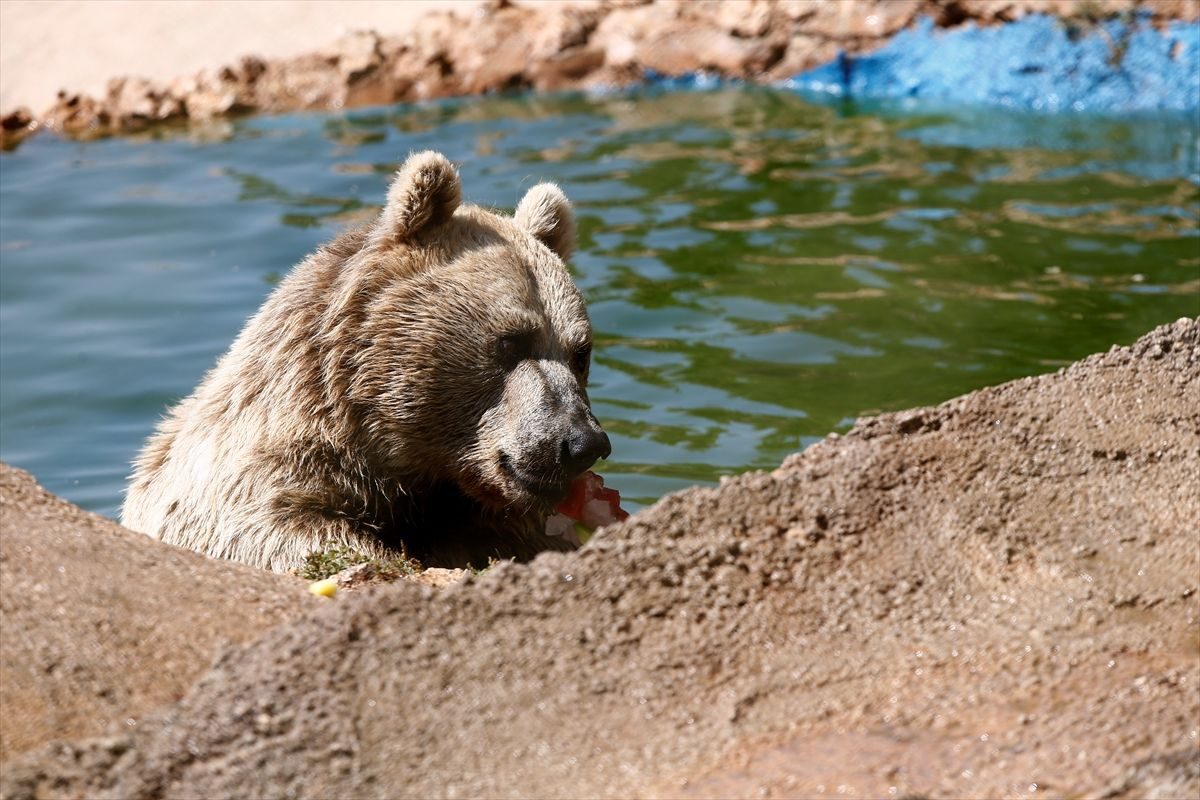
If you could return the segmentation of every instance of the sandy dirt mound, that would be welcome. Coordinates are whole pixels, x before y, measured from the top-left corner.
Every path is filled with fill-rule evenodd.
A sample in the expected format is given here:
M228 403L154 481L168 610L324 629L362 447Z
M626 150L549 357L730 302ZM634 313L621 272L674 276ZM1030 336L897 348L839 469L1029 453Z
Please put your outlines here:
M1182 321L1052 375L1018 381L929 408L865 420L848 435L819 443L774 471L670 496L572 554L547 554L526 565L504 565L443 591L396 584L345 597L224 655L184 698L117 736L50 747L5 769L4 796L158 797L701 796L1196 796L1200 791L1200 496L1200 321Z
M221 646L258 637L267 628L312 609L319 601L308 594L304 581L208 559L190 551L161 544L46 493L27 473L0 463L0 704L3 708L0 760L52 739L99 734L114 722L122 725L150 709L179 699L210 665Z

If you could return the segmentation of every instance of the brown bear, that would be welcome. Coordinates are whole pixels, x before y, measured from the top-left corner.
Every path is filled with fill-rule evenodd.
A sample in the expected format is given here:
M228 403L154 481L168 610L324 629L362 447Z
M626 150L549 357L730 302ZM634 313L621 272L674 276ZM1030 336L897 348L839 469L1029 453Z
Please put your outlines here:
M122 524L167 542L276 571L296 569L312 551L338 545L380 556L403 549L428 566L482 565L492 558L527 558L544 549L570 549L568 541L545 534L545 521L574 478L611 452L609 442L591 410L586 388L591 354L591 327L583 299L564 265L575 243L573 210L558 186L543 183L528 190L511 219L461 201L458 172L442 154L426 152L409 156L388 191L386 206L374 221L339 237L299 264L276 289L191 396L172 409L140 453L122 511Z

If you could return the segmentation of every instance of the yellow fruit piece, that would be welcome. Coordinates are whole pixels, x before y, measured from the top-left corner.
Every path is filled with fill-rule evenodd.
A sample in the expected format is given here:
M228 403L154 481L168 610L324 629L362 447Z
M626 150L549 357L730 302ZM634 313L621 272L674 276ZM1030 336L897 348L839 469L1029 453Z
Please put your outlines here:
M330 578L311 583L308 588L311 593L319 596L330 597L334 596L337 590L337 583L335 579Z

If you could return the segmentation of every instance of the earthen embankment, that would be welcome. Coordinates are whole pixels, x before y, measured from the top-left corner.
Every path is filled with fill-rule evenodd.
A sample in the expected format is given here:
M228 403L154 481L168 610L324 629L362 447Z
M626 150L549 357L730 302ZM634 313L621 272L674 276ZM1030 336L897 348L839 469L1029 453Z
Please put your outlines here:
M1027 378L924 408L862 420L844 437L829 437L776 469L669 496L571 554L545 554L528 565L505 564L447 589L390 584L336 599L225 653L180 699L96 738L56 743L5 763L0 790L5 797L401 796L762 796L1185 797L1200 793L1200 586L1200 320L1182 320L1049 375ZM164 546L144 540L142 579L113 584L113 604L148 595L168 612L191 596L220 594L223 577L171 574L153 566ZM112 565L84 549L52 557L82 586L101 580ZM51 637L63 601L61 588L24 597L46 622L26 636ZM14 519L38 534L38 517L5 504L6 570ZM32 651L4 647L3 680L27 668ZM163 612L159 636L186 636L195 622ZM159 664L131 658L126 680L152 680ZM117 630L142 618L113 616Z

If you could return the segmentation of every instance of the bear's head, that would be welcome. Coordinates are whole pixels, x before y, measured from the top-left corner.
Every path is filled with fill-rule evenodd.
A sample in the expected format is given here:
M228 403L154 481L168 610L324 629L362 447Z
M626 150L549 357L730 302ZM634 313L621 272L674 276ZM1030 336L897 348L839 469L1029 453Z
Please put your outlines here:
M529 189L511 218L461 202L460 180L450 161L436 152L412 154L396 175L382 212L368 230L362 248L347 260L329 312L346 328L335 337L354 344L344 352L348 396L363 416L374 456L413 487L453 481L468 496L497 511L545 513L564 496L572 479L610 452L609 440L591 411L587 390L592 340L586 305L564 264L575 244L573 209L557 185L541 184Z

